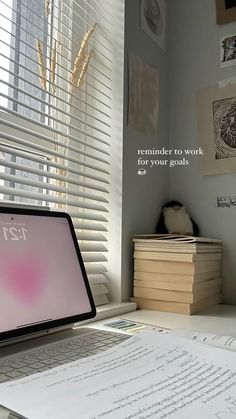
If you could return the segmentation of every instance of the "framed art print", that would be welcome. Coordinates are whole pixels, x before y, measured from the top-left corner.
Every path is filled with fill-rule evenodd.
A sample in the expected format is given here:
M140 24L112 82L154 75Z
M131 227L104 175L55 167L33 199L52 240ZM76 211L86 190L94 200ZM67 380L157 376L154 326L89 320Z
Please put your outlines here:
M236 0L216 0L216 9L217 23L221 25L226 23L231 22L236 20Z
M235 65L236 65L236 34L231 34L233 35L224 36L224 37L220 39L220 67L222 68L229 67Z
M204 149L204 154L201 162L202 174L207 175L231 173L236 173L236 84L231 84L220 88L216 85L198 90L197 95L197 111L198 133L198 143Z
M166 0L141 0L141 7L140 11L141 25L142 30L161 48L165 50L166 25Z
M157 136L158 128L159 98L159 73L157 70L146 63L139 57L133 54L129 54L129 92L128 121L128 125L132 128L146 136Z

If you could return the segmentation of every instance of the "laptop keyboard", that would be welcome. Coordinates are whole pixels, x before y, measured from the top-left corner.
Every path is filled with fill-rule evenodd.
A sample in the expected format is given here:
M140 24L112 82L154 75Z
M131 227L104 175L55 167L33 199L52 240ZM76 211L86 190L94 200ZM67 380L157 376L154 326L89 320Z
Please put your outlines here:
M96 354L105 350L125 340L131 336L128 335L102 331L96 331L96 332L86 335L79 336L57 342L53 344L42 346L38 348L20 353L16 355L4 358L0 362L0 383L11 380L21 378L25 376L44 371L69 362L75 361L81 358Z

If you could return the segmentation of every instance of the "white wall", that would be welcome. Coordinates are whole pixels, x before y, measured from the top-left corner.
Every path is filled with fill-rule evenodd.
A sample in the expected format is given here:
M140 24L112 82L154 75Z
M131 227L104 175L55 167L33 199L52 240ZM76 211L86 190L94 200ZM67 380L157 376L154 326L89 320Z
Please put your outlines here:
M215 0L167 0L169 12L169 59L170 139L170 148L197 148L196 112L195 99L196 90L205 86L214 84L221 80L236 75L236 66L222 70L219 64L219 40L222 36L236 33L236 22L221 26L216 25ZM170 198L179 200L184 203L195 220L200 225L201 235L223 239L224 246L223 273L223 286L224 302L231 304L236 304L236 208L224 209L217 209L216 204L217 196L236 194L236 174L231 174L208 176L202 176L200 172L199 161L193 158L190 166L174 168L170 169Z
M140 23L140 0L126 0L125 23L125 81L124 94L125 98L124 117L123 156L123 193L122 216L122 277L123 281L122 296L124 302L132 292L133 265L132 258L132 253L133 249L132 238L134 234L140 234L151 233L154 231L157 219L162 205L166 200L168 196L168 170L164 168L157 168L148 171L147 176L137 176L137 149L167 146L168 142L168 91L167 54L163 51L141 30ZM128 53L132 53L140 57L143 61L157 69L160 73L160 106L158 136L155 138L147 137L135 131L127 126L128 88Z

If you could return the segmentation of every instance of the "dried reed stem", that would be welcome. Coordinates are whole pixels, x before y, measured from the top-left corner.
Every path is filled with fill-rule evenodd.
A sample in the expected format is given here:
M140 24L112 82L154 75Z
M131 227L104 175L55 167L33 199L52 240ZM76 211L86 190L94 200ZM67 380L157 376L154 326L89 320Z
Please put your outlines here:
M50 0L45 0L44 3L44 7L45 15L47 18L50 13Z
M94 52L92 49L90 52L86 54L82 67L81 72L78 78L77 87L81 87L83 80L84 77L88 67L89 63Z
M50 61L50 81L51 91L54 95L56 91L55 80L56 74L57 56L58 42L56 39L54 42L54 46L55 47L51 48Z
M42 88L46 90L46 69L45 67L41 43L39 39L36 39L36 47L38 60L39 68L39 72L40 84Z

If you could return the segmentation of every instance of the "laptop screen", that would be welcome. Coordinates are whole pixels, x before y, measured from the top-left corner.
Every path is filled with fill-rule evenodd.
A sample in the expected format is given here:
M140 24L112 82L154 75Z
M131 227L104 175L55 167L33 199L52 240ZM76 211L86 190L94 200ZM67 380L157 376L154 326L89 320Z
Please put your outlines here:
M53 326L58 326L94 316L94 307L83 264L70 218L67 214L46 211L22 210L11 210L4 212L0 208L0 337L4 332L17 331L16 335L39 330Z

